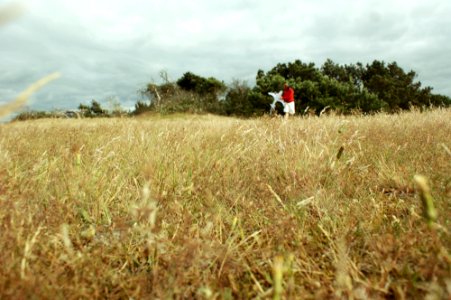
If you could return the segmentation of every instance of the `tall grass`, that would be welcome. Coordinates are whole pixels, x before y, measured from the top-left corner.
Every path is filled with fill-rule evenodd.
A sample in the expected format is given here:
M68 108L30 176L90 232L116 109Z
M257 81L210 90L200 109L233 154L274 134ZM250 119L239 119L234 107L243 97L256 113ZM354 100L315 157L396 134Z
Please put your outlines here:
M2 233L0 247L0 298L95 298L193 298L226 299L271 298L277 299L316 298L450 298L451 281L450 250L451 144L451 110L436 110L422 113L412 112L395 115L294 118L287 121L270 118L246 120L208 116L197 117L75 120L40 120L0 125L0 224ZM428 179L437 215L434 220L444 231L430 226L422 217L422 204L413 179L416 174Z

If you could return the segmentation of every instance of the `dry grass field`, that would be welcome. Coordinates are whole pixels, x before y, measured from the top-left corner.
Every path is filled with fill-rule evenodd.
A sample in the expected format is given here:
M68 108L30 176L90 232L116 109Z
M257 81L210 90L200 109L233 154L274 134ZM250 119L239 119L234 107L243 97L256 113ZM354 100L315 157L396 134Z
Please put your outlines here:
M0 299L325 299L449 299L451 295L451 236L451 109L422 112L414 111L396 115L354 116L330 116L289 119L265 118L247 120L209 116L146 117L133 119L43 120L0 124ZM424 175L431 193L419 189L414 180L414 175ZM435 209L422 204L421 195L434 199Z

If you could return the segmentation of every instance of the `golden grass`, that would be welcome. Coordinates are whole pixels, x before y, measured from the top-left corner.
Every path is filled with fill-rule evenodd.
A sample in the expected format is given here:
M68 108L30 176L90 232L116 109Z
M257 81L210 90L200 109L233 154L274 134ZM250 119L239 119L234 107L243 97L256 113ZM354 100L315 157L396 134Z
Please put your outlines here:
M270 118L243 120L210 116L201 117L71 120L42 120L4 124L0 126L0 285L0 298L94 299L99 298L195 298L228 299L271 298L277 299L348 298L354 299L450 297L451 282L450 255L451 240L449 235L451 184L450 169L451 109L365 117L324 116L320 118L294 118L287 121ZM422 204L413 179L416 174L427 178L437 214L435 222L446 230L437 230L422 219Z

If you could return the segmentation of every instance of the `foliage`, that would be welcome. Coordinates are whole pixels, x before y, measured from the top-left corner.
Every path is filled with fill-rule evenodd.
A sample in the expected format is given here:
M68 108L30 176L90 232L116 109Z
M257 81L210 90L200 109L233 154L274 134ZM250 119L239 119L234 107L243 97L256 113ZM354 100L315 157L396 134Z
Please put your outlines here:
M304 63L299 60L286 64L278 64L266 73L260 69L257 73L256 86L252 91L265 96L269 91L276 91L281 90L284 82L288 82L295 90L296 94L298 111L302 111L308 107L318 112L328 107L338 113L349 113L357 110L366 113L373 113L379 111L393 112L408 109L412 107L447 106L451 105L451 99L445 96L432 94L432 87L421 88L421 83L414 81L417 75L414 71L405 72L395 62L387 64L376 60L371 64L364 66L360 63L341 66L328 59L319 70L313 63Z
M153 102L148 103L142 100L138 100L135 104L135 105L134 109L132 113L135 115L139 115L150 111L154 111L155 109L155 103Z
M108 111L103 108L102 108L100 103L95 100L92 100L90 105L80 104L79 104L78 108L80 111L82 116L87 117L107 117L108 115Z
M18 121L33 120L47 118L61 118L64 116L63 113L59 112L38 111L37 111L26 111L19 113L11 120L14 121Z
M410 105L415 104L428 104L423 97L419 97L421 82L414 82L414 78L416 77L416 73L412 71L405 73L395 62L391 63L386 66L384 62L379 61L375 61L370 65L368 65L363 73L362 78L364 84L368 91L375 93L378 97L378 98L387 103L390 110L393 111L399 109L409 109ZM428 97L430 93L426 92L426 97Z
M230 86L225 98L223 102L223 110L226 115L246 116L248 117L252 115L254 111L253 103L254 103L251 99L251 90L247 83L236 80L234 80Z
M214 113L218 114L222 113L222 105L219 101L219 96L225 91L226 87L222 82L212 77L206 79L187 71L180 79L175 82L170 82L166 76L166 81L162 84L149 83L141 93L151 101L148 104L140 100L135 106L134 114L139 114L148 111L152 111L165 114L170 113L182 112L201 113Z
M317 68L316 68L314 63L304 63L300 60L295 60L294 62L286 63L288 64L283 63L279 63L268 72L268 75L278 75L282 76L285 80L292 81L303 81L308 80L316 82L320 80L321 74Z
M104 109L98 101L92 100L90 105L83 104L79 104L78 109L74 111L70 110L63 111L59 110L49 111L36 111L34 110L30 111L28 110L17 114L11 121L20 121L40 119L46 119L53 118L51 119L72 118L80 118L87 117L85 118L104 117L124 117L129 116L129 113L123 110L120 105L118 101L111 101L110 105L112 109Z
M194 74L190 72L186 72L181 78L176 81L177 85L184 90L194 92L200 95L205 96L209 95L210 96L218 96L227 89L224 83L212 77L208 78L204 78L200 76Z

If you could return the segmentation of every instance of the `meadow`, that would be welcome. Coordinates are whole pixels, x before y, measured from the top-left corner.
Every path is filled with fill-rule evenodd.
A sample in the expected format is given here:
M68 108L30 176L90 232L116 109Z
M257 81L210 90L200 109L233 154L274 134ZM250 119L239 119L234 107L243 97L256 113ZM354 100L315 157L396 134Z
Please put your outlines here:
M361 299L449 299L451 295L451 225L451 109L412 111L393 115L297 117L285 121L278 118L237 119L207 115L102 119L51 119L0 124L0 299ZM435 209L422 204L421 197L428 189ZM427 188L415 183L418 174L427 180Z

